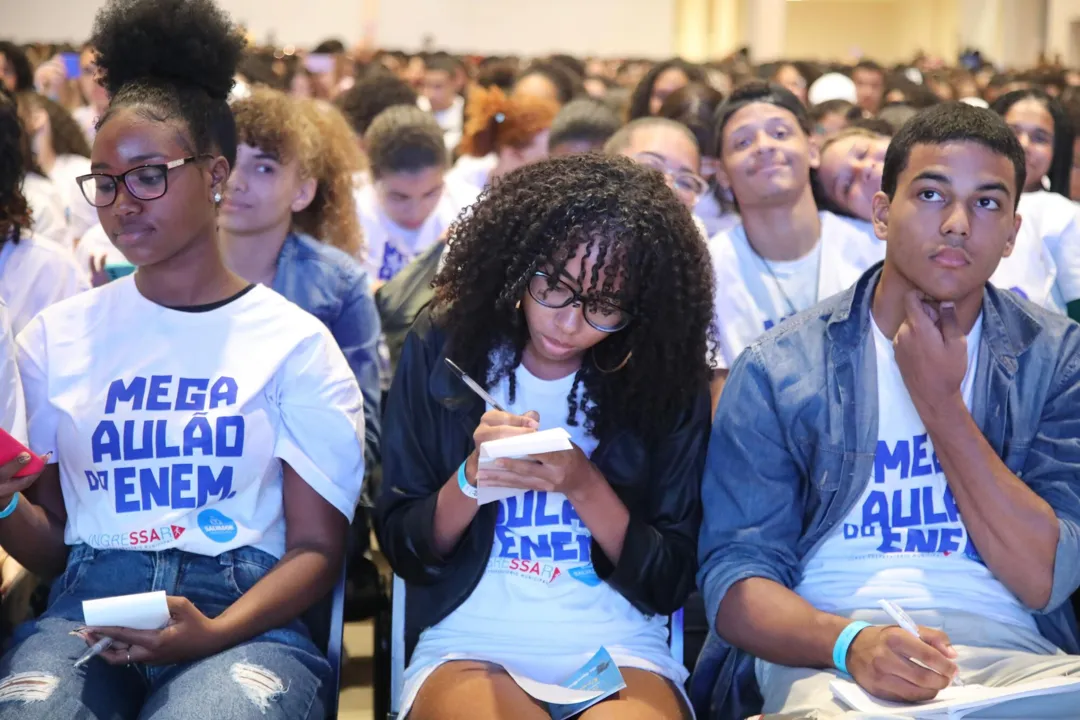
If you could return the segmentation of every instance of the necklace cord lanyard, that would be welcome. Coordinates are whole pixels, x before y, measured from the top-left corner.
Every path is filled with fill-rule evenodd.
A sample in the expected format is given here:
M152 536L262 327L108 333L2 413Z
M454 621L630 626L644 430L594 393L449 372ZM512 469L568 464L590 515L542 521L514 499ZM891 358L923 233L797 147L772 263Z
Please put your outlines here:
M770 262L763 257L754 247L748 235L747 238L747 244L753 254L765 269L771 278L776 288L782 297L788 309L788 314L781 318L777 322L798 312L793 301L787 293L775 272ZM821 257L819 256L816 272L816 280L814 301L817 302L820 287Z

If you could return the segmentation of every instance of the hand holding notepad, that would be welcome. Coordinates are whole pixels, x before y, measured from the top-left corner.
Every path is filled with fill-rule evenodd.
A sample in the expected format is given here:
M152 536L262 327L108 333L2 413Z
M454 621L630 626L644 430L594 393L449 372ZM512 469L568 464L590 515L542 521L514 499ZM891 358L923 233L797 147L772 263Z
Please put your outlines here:
M564 428L554 428L548 430L500 439L483 443L479 449L479 462L480 468L499 459L526 459L530 456L573 449L569 434ZM519 488L512 488L495 486L481 482L477 482L477 502L481 505L508 497L523 491Z

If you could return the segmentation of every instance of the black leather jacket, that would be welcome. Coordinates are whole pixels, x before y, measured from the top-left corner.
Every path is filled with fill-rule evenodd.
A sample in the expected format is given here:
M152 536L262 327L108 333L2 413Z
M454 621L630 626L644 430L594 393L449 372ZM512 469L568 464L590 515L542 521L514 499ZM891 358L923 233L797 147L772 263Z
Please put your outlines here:
M468 597L480 581L493 546L497 504L483 505L450 557L441 557L434 548L433 527L438 492L474 448L472 436L484 411L484 403L444 366L445 335L424 311L407 337L386 407L382 439L384 477L374 516L380 546L395 573L407 583L406 644L409 656L422 630L441 621ZM669 435L648 445L627 431L601 440L591 458L629 510L630 520L619 565L613 566L594 540L591 555L596 573L645 614L670 614L681 607L695 586L696 548L701 511L699 493L710 429L710 406L707 388L703 388L696 402L683 413Z

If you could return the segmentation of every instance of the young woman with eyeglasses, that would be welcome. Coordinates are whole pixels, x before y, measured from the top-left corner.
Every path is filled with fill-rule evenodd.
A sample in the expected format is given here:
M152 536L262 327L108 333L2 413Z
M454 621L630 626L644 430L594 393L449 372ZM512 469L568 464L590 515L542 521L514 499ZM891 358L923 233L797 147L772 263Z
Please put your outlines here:
M110 100L92 149L92 174L79 182L113 243L136 268L135 274L52 306L37 316L17 338L19 371L24 385L29 444L37 454L53 453L44 472L16 479L29 456L0 467L0 545L36 575L55 578L44 615L19 627L0 665L0 718L121 717L222 717L323 718L332 672L299 616L330 589L341 573L346 531L357 503L363 474L363 405L355 377L327 327L279 295L228 270L219 244L217 207L236 156L237 130L227 99L244 39L210 0L112 0L96 18L93 42ZM83 601L153 591L167 594L168 623L159 628L84 627ZM77 669L74 660L106 637L113 645Z
M690 717L681 689L687 671L668 653L666 616L679 608L693 589L700 477L709 427L707 346L712 291L707 249L686 207L665 184L662 176L626 158L576 154L527 166L504 177L451 230L445 267L435 280L435 300L407 338L384 418L384 481L375 513L380 545L408 588L407 644L411 650L401 714L417 719L467 717L549 718L543 706L518 687L507 670L545 682L563 682L604 646L621 669L627 688L579 716L587 719L606 717ZM562 426L570 433L572 449L480 466L478 449L484 442ZM505 410L486 405L447 368L448 358L483 385ZM509 488L509 497L478 506L477 485Z

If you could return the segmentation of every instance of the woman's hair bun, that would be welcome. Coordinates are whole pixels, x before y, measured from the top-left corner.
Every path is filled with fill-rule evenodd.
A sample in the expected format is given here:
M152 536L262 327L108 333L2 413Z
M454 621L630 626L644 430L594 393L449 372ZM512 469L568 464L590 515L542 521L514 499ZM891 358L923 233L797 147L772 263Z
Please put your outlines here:
M204 90L211 98L225 100L233 86L236 69L246 44L244 37L226 14L211 0L111 0L98 14L95 20L91 42L97 53L97 64L103 74L103 84L112 96L129 83L168 84L198 87Z

